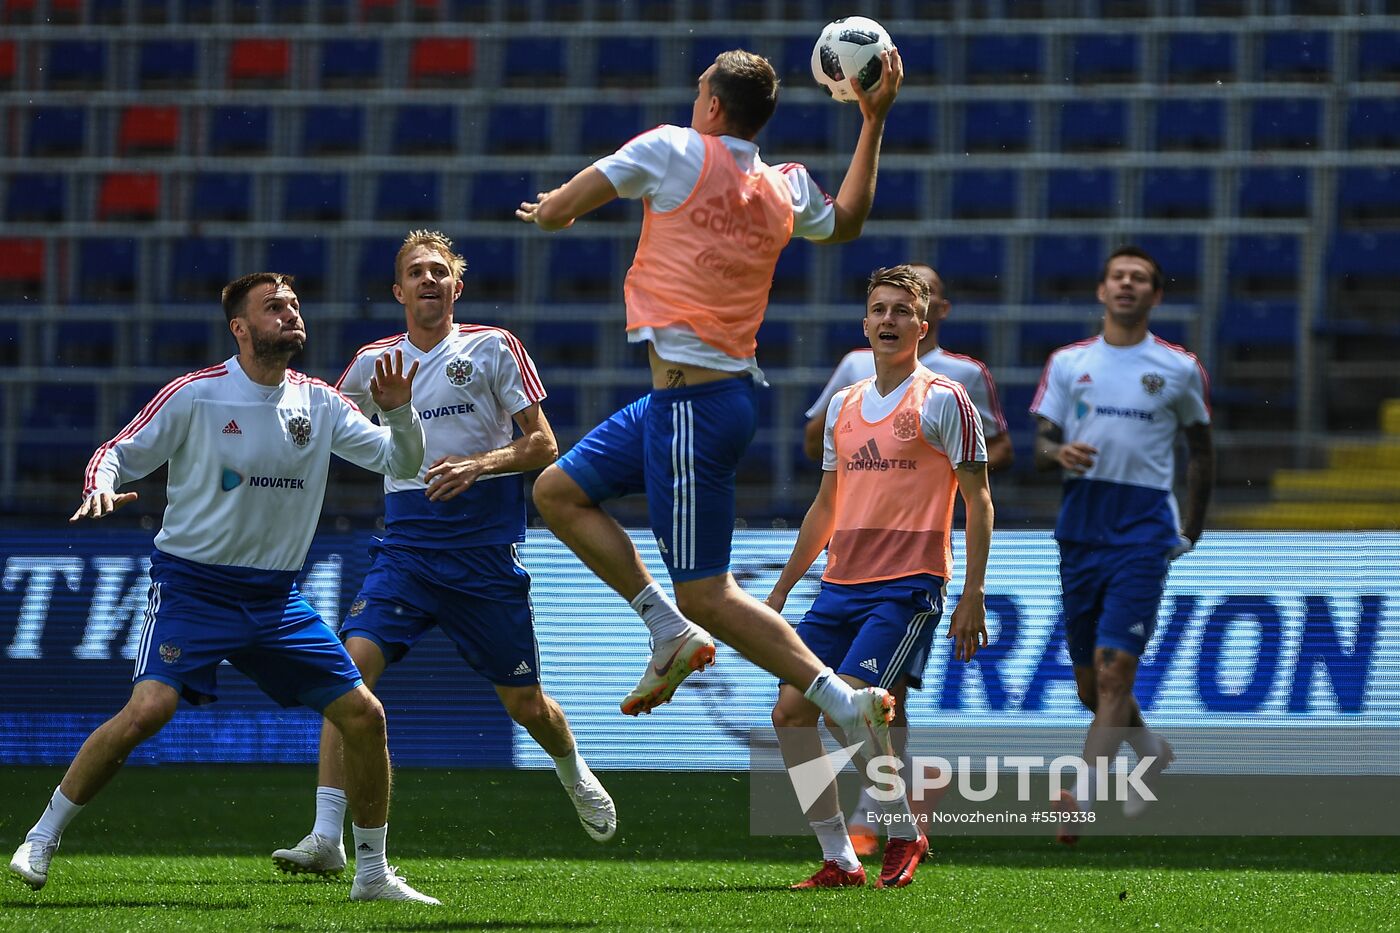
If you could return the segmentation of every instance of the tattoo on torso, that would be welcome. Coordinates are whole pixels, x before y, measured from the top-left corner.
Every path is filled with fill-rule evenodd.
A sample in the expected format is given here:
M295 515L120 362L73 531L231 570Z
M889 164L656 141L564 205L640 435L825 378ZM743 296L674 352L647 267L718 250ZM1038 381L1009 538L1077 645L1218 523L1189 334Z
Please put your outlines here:
M669 389L683 387L687 385L684 371L679 369L666 369L666 387Z

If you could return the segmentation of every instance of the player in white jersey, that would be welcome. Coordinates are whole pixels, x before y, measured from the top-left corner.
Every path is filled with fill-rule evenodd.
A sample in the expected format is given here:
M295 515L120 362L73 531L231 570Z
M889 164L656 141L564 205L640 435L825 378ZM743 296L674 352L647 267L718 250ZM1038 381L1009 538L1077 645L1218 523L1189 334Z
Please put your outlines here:
M690 127L662 127L641 135L613 155L582 170L562 186L521 205L516 217L553 232L619 197L640 198L645 206L642 233L624 285L628 340L648 343L652 391L600 424L543 474L534 487L535 502L552 530L641 616L652 634L653 656L637 686L620 705L629 716L650 711L669 701L684 677L714 661L713 633L764 670L806 689L812 702L886 746L892 698L883 690L853 691L807 649L780 615L742 591L730 572L736 468L756 429L756 335L768 303L775 264L793 236L837 244L858 237L873 203L881 135L904 73L896 49L881 53L882 81L867 93L854 81L862 124L845 177L835 199L822 193L799 164L764 164L754 140L777 107L778 79L769 61L745 49L722 52L698 77ZM624 529L601 507L610 498L645 492L652 529L676 592L673 604L649 573Z
M339 631L367 686L374 688L389 662L400 660L432 627L440 627L470 666L492 683L507 712L550 754L587 834L601 842L614 836L617 816L611 798L583 760L562 709L541 688L528 576L515 551L525 532L524 473L555 461L558 446L540 405L546 394L523 344L502 328L453 323L453 307L462 290L466 264L441 232L418 230L409 234L395 259L394 297L405 306L407 332L368 344L356 353L336 387L372 415L380 413L370 394L373 361L390 348L420 366L414 396L424 422L426 453L423 469L414 477L385 479L385 535L372 546L373 564ZM297 845L273 853L274 864L287 873L334 874L347 862L342 842L345 801L340 734L329 721L322 732L314 827Z
M1125 737L1142 759L1152 758L1149 781L1172 761L1170 744L1148 729L1132 691L1139 661L1152 636L1170 562L1191 550L1202 533L1214 472L1207 376L1195 356L1149 332L1149 313L1162 301L1164 277L1156 261L1141 249L1125 245L1108 257L1096 294L1105 309L1102 334L1056 350L1049 359L1030 410L1039 418L1035 465L1042 470L1060 469L1064 480L1063 502L1054 534L1059 543L1065 631L1080 700L1094 715L1084 747L1085 761L1113 757ZM1177 433L1184 433L1188 447L1186 512L1180 516L1173 492ZM1091 778L1060 797L1063 809L1089 809L1097 793ZM1059 835L1068 844L1077 840L1071 824L1065 823ZM1141 798L1124 805L1130 815L1141 811Z
M993 378L983 362L973 357L948 351L939 342L939 326L949 316L952 306L946 295L945 284L932 266L921 263L910 264L930 288L930 298L927 313L928 331L918 346L919 361L922 365L963 385L980 414L984 426L989 472L1010 468L1015 456ZM822 437L828 405L837 392L873 375L875 371L872 351L868 348L856 348L843 357L812 406L805 413L804 451L810 459L819 462L823 459Z
M103 518L137 497L135 492L116 494L116 488L169 464L168 503L151 562L151 587L128 704L87 738L41 816L15 854L9 869L36 890L46 883L51 860L66 826L116 773L133 749L159 732L175 713L181 697L196 705L215 701L217 667L226 659L283 706L307 705L318 710L345 734L346 791L354 817L357 857L351 900L403 900L439 904L408 886L387 864L385 849L390 783L384 712L329 627L299 593L295 582L317 526L331 453L371 470L402 478L416 475L424 456L423 428L410 402L417 363L404 372L402 354L377 358L370 393L386 417L377 427L333 387L286 368L305 345L305 331L291 277L257 272L232 282L223 290L223 308L240 351L236 357L169 383L116 437L98 449L87 468L83 503L70 520Z

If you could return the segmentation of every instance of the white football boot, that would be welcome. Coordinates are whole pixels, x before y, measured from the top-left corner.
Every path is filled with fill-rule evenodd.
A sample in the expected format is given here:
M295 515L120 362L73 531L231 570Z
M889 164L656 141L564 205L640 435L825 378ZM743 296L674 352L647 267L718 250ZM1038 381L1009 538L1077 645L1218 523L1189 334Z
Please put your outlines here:
M291 875L312 874L328 877L340 876L348 863L342 840L331 840L311 832L293 847L275 850L272 854L272 859L276 867L283 872Z

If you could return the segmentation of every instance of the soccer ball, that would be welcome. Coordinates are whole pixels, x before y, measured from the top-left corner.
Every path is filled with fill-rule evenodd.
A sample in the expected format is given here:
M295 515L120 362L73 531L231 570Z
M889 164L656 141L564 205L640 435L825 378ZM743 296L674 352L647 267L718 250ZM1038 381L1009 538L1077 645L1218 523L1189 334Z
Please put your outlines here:
M862 16L852 16L833 21L823 29L813 49L811 67L815 79L836 101L855 102L857 98L848 81L849 77L856 76L862 88L868 91L878 86L882 75L880 53L892 47L893 43L885 29L876 21Z

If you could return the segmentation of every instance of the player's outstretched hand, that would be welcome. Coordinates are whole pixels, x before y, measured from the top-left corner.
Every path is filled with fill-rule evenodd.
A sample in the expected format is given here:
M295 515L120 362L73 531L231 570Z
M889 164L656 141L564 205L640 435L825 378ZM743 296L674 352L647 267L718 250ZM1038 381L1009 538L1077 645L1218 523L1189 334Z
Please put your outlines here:
M523 201L515 212L515 216L522 221L539 225L538 211L546 201L557 194L564 186L560 186L550 191L537 193L535 201ZM564 227L571 226L574 221L570 220Z
M1078 474L1083 474L1094 465L1098 450L1093 446L1081 441L1075 441L1061 445L1056 457L1060 466L1069 471Z
M427 497L432 501L446 501L454 498L472 486L481 473L481 464L470 456L456 459L450 457L442 457L432 464L426 475Z
M764 603L777 612L781 614L784 608L786 600L789 594L785 591L782 591L775 587L764 600Z
M403 355L401 350L395 349L391 357L387 352L375 361L375 374L370 381L370 390L372 398L381 411L391 411L409 403L412 398L412 385L419 367L419 361L415 360L409 370L405 373L403 367Z
M139 495L135 492L130 492L118 494L103 492L96 492L87 498L69 519L70 524L84 518L100 519L110 514L119 508L137 499Z
M863 116L867 120L883 120L893 105L904 76L902 61L897 48L891 48L881 53L882 77L877 87L871 91L865 91L854 76L849 79Z
M970 661L979 649L987 646L988 640L985 623L985 607L982 599L960 597L951 620L947 637L955 640L954 649L954 659L961 661Z

